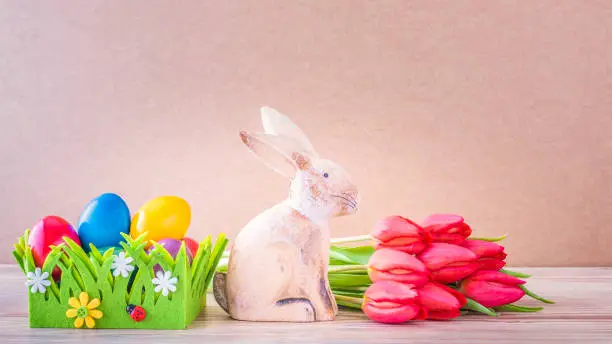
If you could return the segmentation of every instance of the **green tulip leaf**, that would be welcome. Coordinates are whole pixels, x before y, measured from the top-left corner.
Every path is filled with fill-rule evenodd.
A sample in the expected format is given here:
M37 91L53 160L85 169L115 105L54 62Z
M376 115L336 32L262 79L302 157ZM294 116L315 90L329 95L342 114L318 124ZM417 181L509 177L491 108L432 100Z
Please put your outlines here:
M521 285L520 288L524 291L526 295L530 296L532 298L544 303L549 304L555 304L555 301L549 300L542 297L534 293L528 289L523 285Z
M509 236L506 234L498 237L471 237L468 239L473 240L478 240L492 242L498 242L503 240Z
M330 266L337 265L356 264L358 264L342 253L340 252L334 251L332 248L330 251L330 260L329 264Z
M491 316L497 316L500 314L495 313L493 309L488 308L477 302L471 299L466 297L467 302L465 306L461 309L463 309L484 314Z
M330 265L367 265L369 260L371 256L375 251L373 247L369 245L364 246L350 247L330 246Z
M510 304L502 306L498 307L494 307L496 311L505 312L515 312L528 313L532 313L541 311L544 307L531 307Z
M518 272L513 271L505 269L501 269L498 271L508 275L519 278L529 278L532 276L529 274Z

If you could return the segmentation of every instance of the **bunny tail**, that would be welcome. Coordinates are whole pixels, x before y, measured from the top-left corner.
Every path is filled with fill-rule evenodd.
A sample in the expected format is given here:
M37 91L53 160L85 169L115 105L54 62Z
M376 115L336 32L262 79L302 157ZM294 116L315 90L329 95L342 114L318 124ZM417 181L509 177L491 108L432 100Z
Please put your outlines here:
M218 304L225 312L229 314L226 284L227 273L223 272L215 272L213 283L213 292L215 299Z

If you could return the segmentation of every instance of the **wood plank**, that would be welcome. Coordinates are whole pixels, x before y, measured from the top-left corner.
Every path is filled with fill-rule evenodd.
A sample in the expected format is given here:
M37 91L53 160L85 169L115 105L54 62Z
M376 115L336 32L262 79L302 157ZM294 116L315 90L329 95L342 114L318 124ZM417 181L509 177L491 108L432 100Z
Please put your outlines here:
M320 343L433 343L442 341L456 343L576 343L612 343L612 268L526 268L514 270L530 273L534 276L528 280L529 289L558 302L554 305L548 305L541 313L519 314L505 314L497 318L482 316L466 316L454 321L426 321L393 326L374 323L358 312L342 311L336 322L301 324L240 322L231 320L209 299L211 305L186 331L103 330L91 331L51 329L29 329L27 319L27 300L23 274L15 265L0 265L0 275L3 281L3 291L0 295L0 330L6 342L83 343L91 344L115 342L128 343L150 343L154 342L175 343L266 343L273 342ZM538 305L534 300L522 302L527 305Z

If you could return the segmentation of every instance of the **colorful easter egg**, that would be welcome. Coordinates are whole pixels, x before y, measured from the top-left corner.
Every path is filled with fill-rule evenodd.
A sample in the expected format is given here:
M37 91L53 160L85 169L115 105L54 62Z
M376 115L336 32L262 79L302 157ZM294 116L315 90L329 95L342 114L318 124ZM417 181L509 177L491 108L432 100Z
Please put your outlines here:
M182 245L182 241L176 239L170 238L166 238L158 241L159 244L163 245L164 249L175 259L178 254ZM186 254L190 265L192 261L193 256L190 250L186 246ZM158 264L153 267L155 272L159 271L163 268ZM150 253L155 247L151 246L148 251Z
M64 242L64 237L68 237L75 242L80 245L81 243L77 234L72 225L62 218L57 216L47 216L34 225L30 232L28 240L28 245L30 246L35 263L38 267L42 267L47 256L51 250L50 246L56 246ZM53 273L54 278L59 278L60 270L56 268Z
M191 212L189 204L182 198L174 196L163 196L151 200L144 204L133 217L131 225L130 234L132 238L136 238L147 231L147 240L153 240L158 241L165 238L182 239L187 231L191 218Z
M106 252L107 251L112 248L113 249L113 255L117 255L121 252L123 252L123 248L119 246L109 246L97 247L96 245L97 250L99 251L101 255L104 255Z
M105 193L95 198L88 203L80 217L78 225L78 234L82 243L84 250L88 252L90 243L97 247L112 246L118 246L120 242L125 240L120 233L128 234L130 229L130 211L125 201L119 196L113 193Z
M197 253L199 246L198 242L193 239L192 239L188 237L184 237L183 240L188 250L191 252L192 256L195 256Z

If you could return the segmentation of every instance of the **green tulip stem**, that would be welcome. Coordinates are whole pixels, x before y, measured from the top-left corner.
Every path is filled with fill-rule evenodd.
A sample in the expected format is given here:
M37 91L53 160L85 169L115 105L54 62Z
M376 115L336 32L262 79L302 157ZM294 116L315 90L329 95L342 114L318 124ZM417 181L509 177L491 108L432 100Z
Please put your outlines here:
M352 297L363 298L364 294L364 292L356 291L351 291L335 289L332 289L332 293L335 295L347 296Z
M500 269L499 272L501 272L505 274L519 278L529 278L532 276L529 274L518 272L513 271L505 269Z
M343 306L351 308L360 309L361 309L362 304L363 300L362 298L352 297L351 296L339 295L335 294L334 296L337 304Z
M498 242L504 240L509 235L505 234L504 235L497 237L471 237L467 239L474 240L478 240L492 242Z
M355 236L339 238L332 238L331 240L331 244L336 245L341 244L354 243L366 241L371 241L372 237L369 235L358 235L360 236Z
M359 292L363 294L366 291L370 284L362 286L346 286L336 287L332 287L332 291L335 292L336 290L340 291L355 292Z
M366 265L335 265L333 266L329 266L328 271L328 273L332 273L351 272L362 272L366 271L367 273L368 266Z
M508 304L509 305L498 306L500 307L495 307L495 310L501 312L513 312L528 313L532 313L541 311L544 307L531 307Z
M534 299L547 304L554 304L555 302L551 300L546 299L534 293L528 289L523 285L518 286L525 292L525 294L529 296Z
M466 302L466 304L462 309L476 312L485 314L491 316L497 316L500 314L495 313L494 310L484 306L481 304L471 299L466 297L467 304Z

